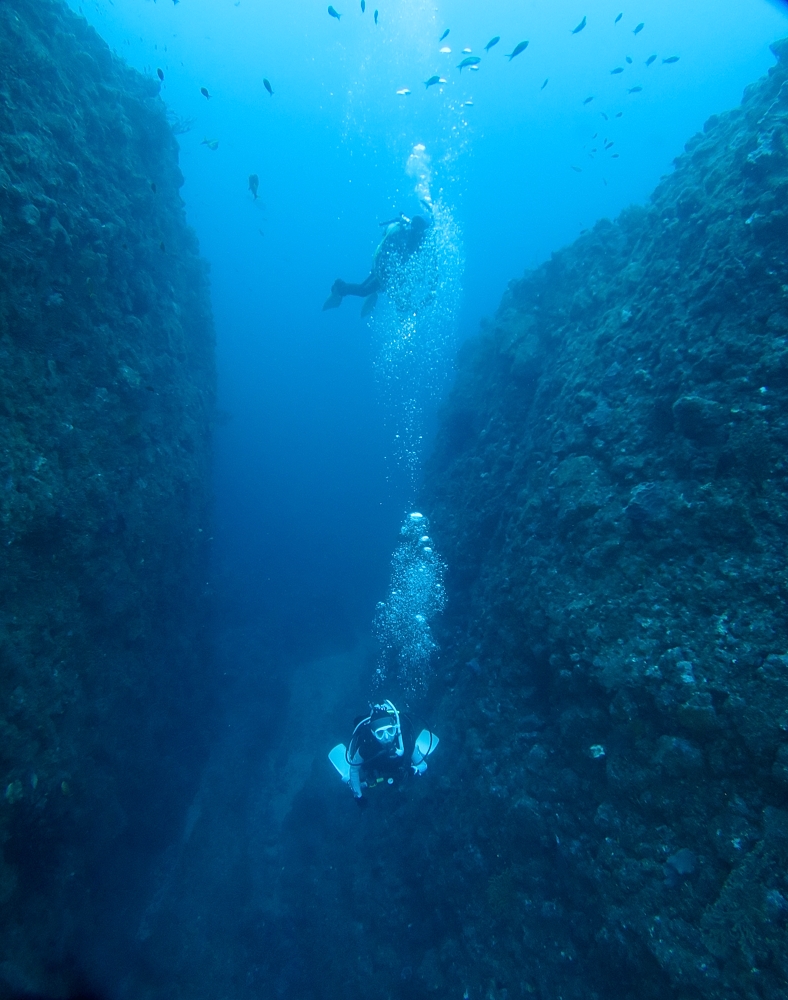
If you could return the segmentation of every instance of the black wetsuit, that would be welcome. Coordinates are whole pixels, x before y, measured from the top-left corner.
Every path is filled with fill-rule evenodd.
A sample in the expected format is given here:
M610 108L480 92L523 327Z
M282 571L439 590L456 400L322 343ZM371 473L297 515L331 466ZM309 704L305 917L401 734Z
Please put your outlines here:
M348 761L352 762L357 752L363 760L360 766L360 779L370 787L379 781L391 778L396 782L409 773L415 744L415 740L412 723L406 716L400 715L404 753L397 757L398 739L389 744L380 744L371 731L369 722L362 725L354 734L347 752Z
M414 228L412 224L402 221L391 224L374 254L371 272L362 283L349 283L337 278L331 291L341 296L355 296L365 298L377 292L386 290L401 277L403 267L418 249L429 227L428 224Z

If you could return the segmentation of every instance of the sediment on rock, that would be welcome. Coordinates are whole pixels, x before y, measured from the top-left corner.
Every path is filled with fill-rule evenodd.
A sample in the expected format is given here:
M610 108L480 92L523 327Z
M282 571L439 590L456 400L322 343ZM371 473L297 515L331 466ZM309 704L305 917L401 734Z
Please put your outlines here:
M0 7L0 561L0 843L0 973L16 991L51 987L41 969L69 956L69 930L85 935L95 914L87 899L114 884L125 851L152 853L168 838L193 780L189 755L173 756L174 734L193 742L190 719L206 693L205 623L209 520L210 431L214 406L213 334L205 267L184 217L177 147L155 84L124 66L82 19L54 0L5 0Z

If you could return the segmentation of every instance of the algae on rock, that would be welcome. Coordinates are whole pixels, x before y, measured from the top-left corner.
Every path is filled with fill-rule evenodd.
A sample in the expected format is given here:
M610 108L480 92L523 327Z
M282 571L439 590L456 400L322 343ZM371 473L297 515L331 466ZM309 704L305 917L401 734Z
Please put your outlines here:
M0 7L0 647L0 783L0 835L6 858L0 873L0 969L26 991L45 988L34 976L42 941L56 941L61 954L71 947L56 928L58 911L71 914L73 924L92 919L87 889L101 895L100 866L125 843L165 839L189 786L191 765L170 760L172 733L193 739L189 718L205 695L204 621L208 554L210 434L214 405L213 334L205 268L184 215L177 147L155 84L121 64L87 24L56 0L5 0Z

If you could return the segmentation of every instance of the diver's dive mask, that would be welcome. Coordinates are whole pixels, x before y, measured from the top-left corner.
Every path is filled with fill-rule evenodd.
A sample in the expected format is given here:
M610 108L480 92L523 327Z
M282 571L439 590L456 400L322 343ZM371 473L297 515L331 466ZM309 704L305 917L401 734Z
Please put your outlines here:
M404 748L399 713L390 701L387 700L380 705L373 706L370 718L370 730L378 742L386 747L396 743L396 756L403 756Z
M381 743L390 744L397 737L397 727L394 721L383 720L372 729L373 736Z

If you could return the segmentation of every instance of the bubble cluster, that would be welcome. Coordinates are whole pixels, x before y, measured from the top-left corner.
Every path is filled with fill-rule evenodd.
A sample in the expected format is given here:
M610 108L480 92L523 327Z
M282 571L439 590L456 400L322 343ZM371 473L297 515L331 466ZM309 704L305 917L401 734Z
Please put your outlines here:
M397 462L407 473L412 486L416 486L420 474L425 415L432 410L446 385L455 351L456 321L460 303L463 260L461 236L451 208L439 198L433 201L430 191L432 176L430 161L424 146L416 145L405 168L414 181L414 192L431 218L431 224L417 252L401 264L371 319L377 381L383 397L388 420L393 430L393 440Z
M446 599L444 585L445 564L434 550L429 534L428 518L415 511L407 517L401 529L399 543L392 556L392 576L386 600L377 605L374 627L381 649L376 678L379 684L390 681L394 675L408 693L417 693L425 688L429 677L431 657L438 647L433 638L430 626L431 620L444 609Z

